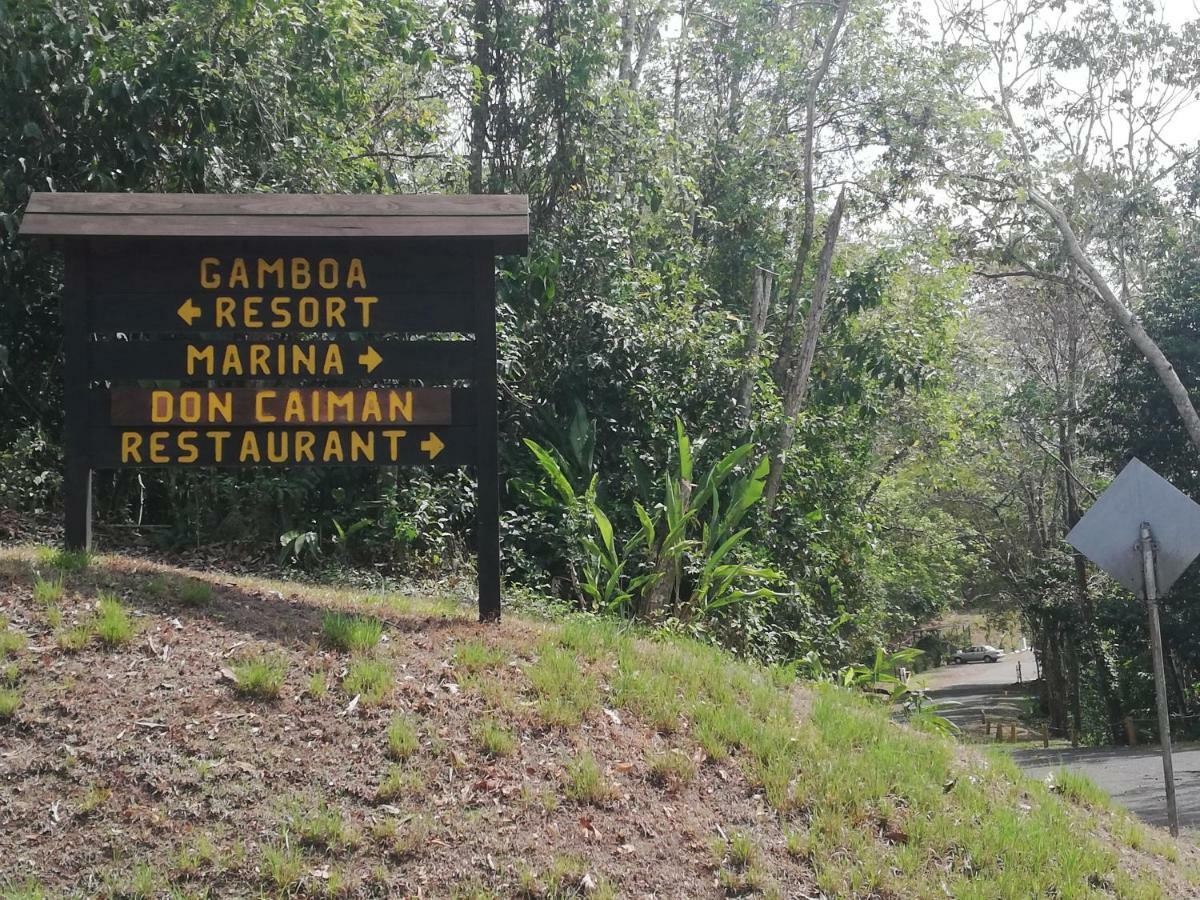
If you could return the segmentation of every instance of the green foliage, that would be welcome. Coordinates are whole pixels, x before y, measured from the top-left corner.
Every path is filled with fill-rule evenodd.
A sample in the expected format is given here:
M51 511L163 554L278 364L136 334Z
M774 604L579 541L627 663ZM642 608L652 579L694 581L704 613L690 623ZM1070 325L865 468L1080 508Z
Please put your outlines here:
M382 623L377 619L345 614L336 612L325 612L322 619L322 631L324 642L335 649L357 653L368 651L374 648L382 638L383 628Z
M93 629L102 644L111 649L127 645L134 637L136 629L128 611L114 594L101 593L98 599Z
M373 706L381 704L392 687L393 676L390 665L384 661L367 658L356 658L350 662L342 687L350 696L358 696L365 706Z
M22 698L21 694L16 688L0 688L0 722L6 722L15 717L16 713L22 702Z
M418 734L414 725L408 718L397 716L391 720L387 730L387 738L388 754L392 759L405 760L418 751L420 747Z
M253 699L266 700L275 700L279 698L286 678L288 666L285 658L278 655L260 655L239 660L233 664L232 669L235 680L235 690L239 695Z

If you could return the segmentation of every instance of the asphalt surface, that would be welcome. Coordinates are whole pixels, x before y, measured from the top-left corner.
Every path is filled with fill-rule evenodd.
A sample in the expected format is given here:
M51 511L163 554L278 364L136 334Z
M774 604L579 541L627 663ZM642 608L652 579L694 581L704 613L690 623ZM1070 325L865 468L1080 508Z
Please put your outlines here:
M1034 678L1036 670L1033 652L1028 650L1008 654L996 663L981 662L946 666L928 671L916 677L917 683L925 687L928 697L944 705L938 712L964 730L974 730L982 724L984 712L991 719L1010 721L1015 719L1026 709L1022 702L1027 693L1017 684L1019 664L1021 677L1027 680Z
M1042 780L1061 767L1084 775L1141 819L1154 825L1167 826L1161 754L1157 746L1136 747L1021 749L1012 750L1013 759L1031 776ZM1022 711L1025 692L1017 683L1017 663L1021 663L1021 673L1027 681L1037 674L1032 650L1009 654L997 664L975 663L937 668L916 677L931 699L947 705L938 712L965 730L980 730L983 712L992 720L1012 720ZM1176 745L1173 755L1180 826L1200 829L1200 744Z

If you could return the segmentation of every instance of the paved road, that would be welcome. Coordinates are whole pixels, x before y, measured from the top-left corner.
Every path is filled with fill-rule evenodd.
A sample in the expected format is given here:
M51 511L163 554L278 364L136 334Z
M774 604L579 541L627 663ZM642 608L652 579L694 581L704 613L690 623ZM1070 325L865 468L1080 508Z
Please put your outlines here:
M1167 825L1163 787L1161 756L1156 746L1137 747L1022 749L1013 751L1014 759L1030 776L1041 779L1062 767L1081 773L1146 822L1162 826ZM1025 693L1016 683L1018 661L1025 678L1032 678L1036 670L1031 651L1010 654L997 664L979 663L938 668L917 676L933 700L955 702L941 713L965 730L978 730L983 710L992 718L1015 719ZM1200 829L1200 744L1177 745L1174 756L1178 809L1181 826Z
M1013 757L1030 776L1042 779L1055 770L1063 767L1083 774L1111 795L1113 799L1147 822L1165 827L1167 823L1164 794L1161 756L1157 747L1134 747L1059 749L1026 749L1013 751ZM1188 744L1174 747L1174 764L1178 813L1181 826L1200 829L1200 745Z
M1036 668L1032 651L1022 651L1009 654L997 663L973 663L958 665L950 665L927 671L916 678L932 699L948 704L939 712L961 728L973 730L980 725L985 711L991 719L1014 720L1025 708L1021 701L1027 693L1017 685L1019 663L1022 676L1027 680L1033 677Z

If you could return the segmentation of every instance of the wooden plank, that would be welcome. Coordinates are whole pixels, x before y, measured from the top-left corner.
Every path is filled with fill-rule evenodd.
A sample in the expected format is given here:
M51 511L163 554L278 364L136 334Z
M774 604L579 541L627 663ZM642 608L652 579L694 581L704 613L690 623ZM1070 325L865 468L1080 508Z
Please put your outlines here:
M66 248L62 314L64 325L64 435L65 457L64 503L65 547L71 551L89 551L92 543L92 470L88 462L89 446L89 405L87 395L87 377L86 284L88 260L88 249L78 242L70 242Z
M528 198L523 195L427 195L182 194L36 192L30 198L26 214L185 215L215 215L272 216L282 215L339 216L521 216L528 214Z
M355 389L256 387L252 388L114 388L109 391L109 424L125 426L141 425L214 427L235 426L262 426L270 428L305 428L346 425L374 427L420 425L449 425L452 421L451 390L444 388L369 388Z
M472 341L339 340L271 340L266 335L262 341L94 341L88 344L90 381L176 380L186 382L249 378L277 381L318 380L323 383L420 379L427 384L470 379L474 376Z
M136 467L198 467L345 466L388 465L453 467L469 464L474 459L475 429L462 427L265 429L237 428L220 429L204 428L125 428L93 425L88 434L91 466L97 470Z
M345 243L295 239L287 241L199 239L190 241L164 242L148 253L144 243L123 240L113 242L111 249L100 245L91 254L88 288L91 293L124 296L141 293L174 293L209 292L272 295L435 292L466 293L472 290L470 266L464 266L462 249L402 247L358 244L349 248Z
M478 437L475 460L477 479L477 542L478 604L480 621L497 621L501 614L501 580L498 427L497 337L495 295L495 263L492 258L480 256L474 260L475 286L475 302L476 370L475 387Z
M89 298L89 331L128 334L174 334L192 337L208 335L229 339L239 335L269 334L275 332L384 334L389 333L469 333L474 325L470 295L453 294L325 294L279 297L268 295L247 295L243 292L234 296L195 293L188 295L94 295Z
M20 230L24 236L100 236L157 238L202 237L314 237L348 239L380 237L403 238L519 238L507 252L518 252L528 233L528 218L520 215L467 216L435 215L407 216L320 216L288 215L267 216L211 215L125 215L42 213L25 213Z

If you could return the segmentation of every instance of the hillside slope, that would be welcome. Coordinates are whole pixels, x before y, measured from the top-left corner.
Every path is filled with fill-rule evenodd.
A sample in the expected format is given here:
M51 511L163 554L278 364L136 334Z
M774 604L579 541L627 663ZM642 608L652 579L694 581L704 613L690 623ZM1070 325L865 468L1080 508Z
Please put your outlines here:
M689 642L651 643L601 621L473 623L471 610L443 602L180 571L118 556L84 560L27 549L0 553L0 896L245 896L262 895L481 897L658 896L902 897L1193 896L1200 871L1196 849L1102 807L1071 802L1019 777L1011 764L889 722L884 712L833 688L803 686Z

